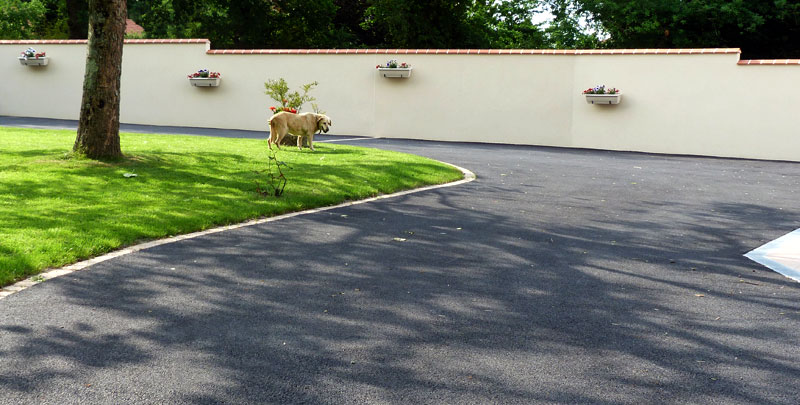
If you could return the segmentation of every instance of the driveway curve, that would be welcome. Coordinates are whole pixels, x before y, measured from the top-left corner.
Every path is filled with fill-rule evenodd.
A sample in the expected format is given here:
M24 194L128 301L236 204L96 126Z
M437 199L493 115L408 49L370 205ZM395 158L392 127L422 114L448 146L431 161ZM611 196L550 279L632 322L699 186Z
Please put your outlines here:
M763 403L796 404L800 357L800 285L742 257L744 253L800 226L800 164L532 147L374 139L344 141L423 155L471 169L479 178L471 183L266 223L162 245L93 265L88 269L45 282L0 300L0 403L60 404L73 403L458 403Z

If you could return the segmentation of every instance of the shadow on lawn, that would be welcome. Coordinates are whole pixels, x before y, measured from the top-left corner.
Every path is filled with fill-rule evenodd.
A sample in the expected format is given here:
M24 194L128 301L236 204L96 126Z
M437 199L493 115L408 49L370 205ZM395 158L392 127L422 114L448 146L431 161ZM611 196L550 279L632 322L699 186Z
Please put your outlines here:
M290 181L283 199L261 198L256 192L257 184L266 182L263 173L243 168L241 155L225 153L210 153L191 155L168 152L157 152L131 156L120 162L53 168L55 174L17 180L10 178L0 184L0 196L9 195L8 206L0 208L0 235L41 234L54 239L52 244L62 244L67 254L52 258L45 266L57 266L103 253L141 240L205 229L212 226L234 223L262 215L274 215L306 208L322 206L393 191L396 184L403 190L420 185L420 176L433 170L434 163L422 163L404 167L402 177L394 178L398 167L391 162L359 160L363 150L336 148L342 153L351 153L353 162L340 166L328 166L318 160L324 154L304 156L286 173ZM15 244L0 260L0 284L31 273L43 265L27 259L32 246ZM14 269L14 278L3 273L4 267ZM122 176L124 172L137 173L137 177L129 179ZM99 237L99 243L92 243L92 237ZM254 164L253 169L262 169Z
M4 322L0 350L0 392L18 395L43 393L50 385L85 381L104 370L153 369L159 374L119 375L97 391L136 393L121 383L151 387L147 398L163 402L289 402L328 403L365 402L529 403L539 401L579 403L661 402L794 403L800 356L795 345L800 307L794 285L768 271L753 272L754 266L741 256L759 242L749 230L791 227L798 212L755 203L707 200L685 204L677 197L659 202L598 204L596 196L547 195L540 185L512 186L495 177L463 186L292 219L157 247L45 285L74 313L91 314L61 320L57 314L46 315L45 330L35 330L16 321ZM44 366L48 361L61 361L90 372ZM505 190L525 201L520 211Z

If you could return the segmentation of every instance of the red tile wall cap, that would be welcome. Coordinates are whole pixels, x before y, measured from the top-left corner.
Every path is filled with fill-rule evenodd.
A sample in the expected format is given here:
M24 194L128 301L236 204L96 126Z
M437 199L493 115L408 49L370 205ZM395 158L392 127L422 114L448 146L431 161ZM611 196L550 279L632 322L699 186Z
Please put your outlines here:
M210 44L210 40L206 39L126 39L124 44L194 44L201 43Z
M86 44L88 40L0 40L0 45L13 45L44 44Z
M647 55L651 54L660 55L691 54L740 54L741 50L737 48L699 48L695 49L605 49L599 50L595 49L577 50L551 49L251 49L247 50L233 49L216 49L208 50L207 54L386 54L390 55L405 54L469 55L604 55Z
M777 59L773 60L742 60L738 62L738 65L800 65L800 59Z
M386 54L390 55L405 54L471 55L645 55L650 54L663 55L686 54L740 54L741 50L737 48L697 48L695 49L581 49L577 50L553 49L245 49L217 49L207 50L207 54ZM126 39L125 44L189 44L204 43L210 45L210 41L206 39ZM0 40L0 45L49 44L86 44L88 40ZM739 64L772 64L773 61L744 61L740 61ZM786 63L779 61L773 64L795 64L791 62Z
M210 43L209 39L127 39L123 42L126 44L185 44ZM49 39L47 40L0 40L0 45L33 44L88 44L87 40L74 39L70 40L53 40Z

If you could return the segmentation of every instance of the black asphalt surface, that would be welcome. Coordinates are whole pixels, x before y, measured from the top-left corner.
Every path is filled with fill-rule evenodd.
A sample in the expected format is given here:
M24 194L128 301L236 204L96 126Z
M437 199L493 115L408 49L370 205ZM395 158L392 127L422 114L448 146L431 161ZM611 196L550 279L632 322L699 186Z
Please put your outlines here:
M479 176L475 182L205 236L140 251L38 285L0 300L0 404L138 403L480 404L595 403L800 404L800 285L745 258L741 255L800 226L800 164L533 147L375 139L352 142L358 145L417 153L468 168Z

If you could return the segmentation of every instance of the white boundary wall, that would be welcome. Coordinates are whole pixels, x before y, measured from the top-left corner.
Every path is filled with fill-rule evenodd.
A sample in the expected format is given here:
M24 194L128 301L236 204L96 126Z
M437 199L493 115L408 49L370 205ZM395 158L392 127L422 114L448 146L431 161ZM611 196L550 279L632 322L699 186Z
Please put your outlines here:
M540 51L532 50L452 50L302 50L210 51L207 40L135 40L126 42L123 54L121 121L125 123L257 130L267 130L268 108L275 103L265 95L263 83L269 78L285 78L293 89L315 80L321 84L312 93L333 121L332 134L536 145L800 161L800 137L796 118L800 109L800 61L777 61L783 65L757 65L765 61L739 61L739 49L701 50ZM0 115L70 119L78 119L86 51L85 41L0 41ZM595 106L585 103L581 90L599 84L623 89L622 103L616 106ZM374 68L390 58L409 63L415 68L410 79L382 79ZM219 88L190 87L186 75L202 68L223 73ZM29 45L48 54L50 65L39 68L21 66L16 57Z

